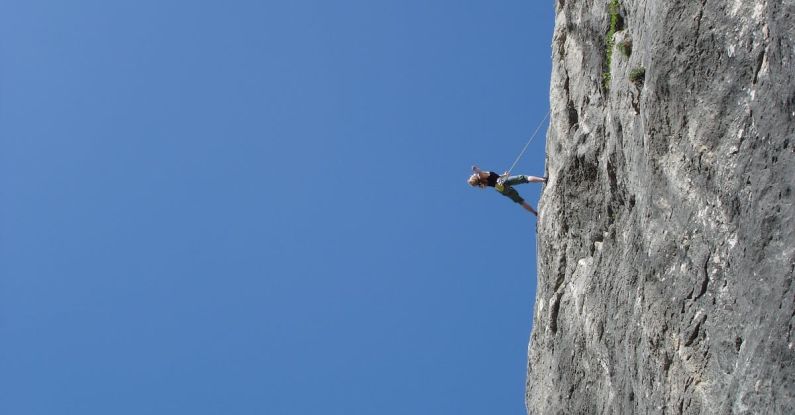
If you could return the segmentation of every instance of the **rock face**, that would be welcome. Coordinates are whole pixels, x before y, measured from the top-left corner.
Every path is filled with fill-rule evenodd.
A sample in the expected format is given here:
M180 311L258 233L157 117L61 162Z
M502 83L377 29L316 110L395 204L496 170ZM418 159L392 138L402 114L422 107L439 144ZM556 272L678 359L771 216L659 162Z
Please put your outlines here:
M551 90L552 120L547 141L547 172L550 178L540 203L538 291L529 357L526 403L531 414L668 414L723 413L795 414L795 288L792 283L795 266L795 229L793 199L795 188L795 0L555 0L556 13ZM609 58L606 43L611 23L616 33Z

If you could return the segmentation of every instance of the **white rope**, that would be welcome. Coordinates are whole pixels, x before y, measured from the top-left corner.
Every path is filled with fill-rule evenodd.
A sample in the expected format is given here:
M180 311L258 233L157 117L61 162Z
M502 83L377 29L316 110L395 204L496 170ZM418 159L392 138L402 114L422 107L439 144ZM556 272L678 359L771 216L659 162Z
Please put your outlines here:
M523 155L529 145L533 140L543 124L546 121L550 114L551 110L546 113L544 119L540 122L535 131L523 148L519 155L511 166L506 173L506 176L509 176L511 172Z

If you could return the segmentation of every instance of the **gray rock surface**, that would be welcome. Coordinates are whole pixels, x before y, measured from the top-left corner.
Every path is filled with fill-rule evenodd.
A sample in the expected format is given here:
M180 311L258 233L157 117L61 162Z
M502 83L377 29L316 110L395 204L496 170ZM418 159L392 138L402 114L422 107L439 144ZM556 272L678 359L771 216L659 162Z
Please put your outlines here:
M795 0L619 0L621 17L615 43L632 42L629 56L614 48L608 69L605 42L610 25L609 0L556 0L551 97L552 120L547 139L547 174L551 177L540 202L538 292L529 354L526 402L530 414L744 414L795 414L795 288L792 283L795 266L795 230L793 200L795 188ZM646 76L630 81L630 72L643 67ZM603 83L603 73L610 70L610 81Z

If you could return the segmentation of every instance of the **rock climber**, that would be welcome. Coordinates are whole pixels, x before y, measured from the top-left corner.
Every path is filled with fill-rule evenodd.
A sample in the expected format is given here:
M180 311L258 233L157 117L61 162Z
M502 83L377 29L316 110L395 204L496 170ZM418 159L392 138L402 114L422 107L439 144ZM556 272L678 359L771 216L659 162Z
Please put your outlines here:
M468 180L468 184L474 187L484 188L487 187L494 187L498 192L514 201L532 213L537 216L537 211L523 199L513 187L515 185L527 183L547 183L547 177L541 177L522 175L508 176L508 171L502 175L489 171L490 172L483 171L476 166L472 166L473 173Z

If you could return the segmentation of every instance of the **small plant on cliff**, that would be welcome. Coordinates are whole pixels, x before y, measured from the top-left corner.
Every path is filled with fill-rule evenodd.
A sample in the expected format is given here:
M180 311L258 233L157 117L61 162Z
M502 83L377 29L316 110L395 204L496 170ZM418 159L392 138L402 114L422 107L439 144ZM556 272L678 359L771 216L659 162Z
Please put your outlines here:
M618 48L621 53L625 56L628 57L631 55L632 51L632 40L628 38L618 44Z
M605 38L605 56L606 70L603 74L603 80L605 85L605 89L609 89L609 85L611 77L610 74L610 70L612 59L612 53L614 45L614 37L615 33L623 28L623 20L620 14L620 5L618 0L610 0L608 6L608 10L610 18L610 25Z
M637 86L643 85L645 78L645 68L639 67L631 70L628 77L631 82Z
M604 72L602 75L603 86L605 90L609 90L611 79L611 74L608 70L608 72Z

